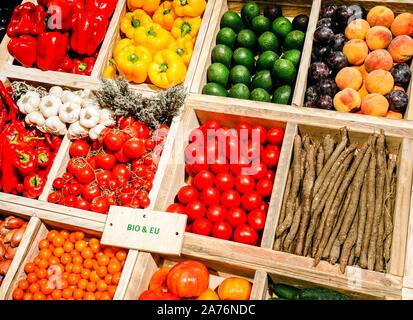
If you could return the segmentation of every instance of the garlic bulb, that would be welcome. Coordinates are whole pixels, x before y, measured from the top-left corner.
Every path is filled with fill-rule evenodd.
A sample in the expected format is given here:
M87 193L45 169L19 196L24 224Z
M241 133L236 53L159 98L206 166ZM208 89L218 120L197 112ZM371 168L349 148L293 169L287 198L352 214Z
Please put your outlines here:
M94 99L87 98L82 100L81 106L84 108L92 107L96 109L100 109L100 106L98 102Z
M99 124L89 130L89 137L93 140L97 140L99 137L101 133L106 127L106 126L102 124Z
M31 112L39 110L39 105L41 101L40 95L37 92L33 91L29 91L21 97L18 101L17 104L21 113L27 114Z
M41 126L37 126L37 129L42 132L44 133L48 133L47 129L45 125Z
M79 104L71 102L67 102L62 105L59 109L59 114L58 112L59 117L62 122L71 124L79 120L80 110L81 112L81 107Z
M68 137L71 139L78 139L86 137L88 134L88 130L81 126L79 121L76 121L69 126L68 133Z
M46 119L45 124L47 131L47 132L52 133L58 135L64 135L66 132L67 131L66 124L61 121L58 116L53 116Z
M80 123L83 127L88 128L92 128L98 124L100 116L100 114L99 110L93 107L89 106L90 107L85 108L80 111Z
M63 93L63 89L61 87L57 86L54 86L49 89L49 95L52 95L60 98L61 97Z
M91 90L87 89L83 90L79 90L74 93L83 99L89 98L90 96Z
M80 105L81 105L83 99L82 98L71 91L66 90L62 92L61 101L64 103L71 102L76 103Z
M26 115L25 120L26 123L30 125L39 126L41 127L45 125L45 123L46 119L44 118L42 113L39 111L35 111Z
M40 110L45 118L47 118L57 116L60 106L61 108L62 103L59 97L49 95L42 98L40 102Z
M100 113L99 123L104 125L107 126L111 126L115 124L115 122L112 111L108 109L102 109L101 108Z

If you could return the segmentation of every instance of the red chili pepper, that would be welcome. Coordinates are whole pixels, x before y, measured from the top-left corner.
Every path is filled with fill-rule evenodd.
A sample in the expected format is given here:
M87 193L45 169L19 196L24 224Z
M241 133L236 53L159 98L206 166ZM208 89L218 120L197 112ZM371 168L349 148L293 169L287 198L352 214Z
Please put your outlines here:
M35 63L37 59L37 41L34 37L27 35L23 35L17 38L12 38L9 42L7 46L9 52L19 63L25 67L32 67Z
M26 176L23 183L24 187L24 191L23 195L30 198L37 198L41 193L44 187L46 180L45 176L40 175L35 173L32 174L27 176Z
M48 167L48 166L51 161L51 153L49 149L45 147L40 147L36 149L37 155L36 159L37 161L37 166L40 168L44 168Z
M11 95L5 87L3 82L0 79L0 95L3 100L10 109L11 114L13 112L16 114L14 115L18 114L19 110L17 105L12 98Z
M7 35L12 38L22 35L38 35L44 32L46 26L45 21L46 13L44 9L41 5L37 5L31 2L26 2L16 7L14 10L7 29Z
M54 148L53 150L56 152L57 152L62 142L62 139L60 137L56 136L53 139L52 137L52 141Z
M104 39L109 22L104 15L98 15L95 13L86 11L78 13L73 16L72 25L73 26L71 40L71 46L72 50L81 55L93 56Z
M75 74L86 75L91 75L96 59L92 57L88 57L88 58L81 59L77 59L73 60L73 67L71 73Z
M20 182L16 184L15 190L16 190L18 194L22 194L24 190L24 186L22 182Z
M67 53L69 40L68 39L68 34L62 34L58 32L45 32L38 37L38 49L37 66L44 71L49 70L57 70L64 60Z
M3 146L3 150L2 173L2 179L3 191L7 193L12 192L15 188L18 182L18 173L16 167L14 166L14 162L15 154L14 149L11 144L5 143Z
M72 17L74 13L74 9L71 3L67 0L49 0L47 5L49 18L48 17L47 25L50 30L69 31L72 27Z
M71 58L67 55L64 59L62 63L57 71L61 71L59 70L60 68L62 72L66 72L71 73L73 68L73 62Z
M15 150L16 154L14 162L15 167L17 168L22 176L26 176L35 172L37 168L37 154L35 154L32 150L28 149L23 150L23 151L17 149Z
M97 14L102 14L107 18L105 19L109 19L115 10L118 0L86 0L86 3L85 8L87 12L93 12Z

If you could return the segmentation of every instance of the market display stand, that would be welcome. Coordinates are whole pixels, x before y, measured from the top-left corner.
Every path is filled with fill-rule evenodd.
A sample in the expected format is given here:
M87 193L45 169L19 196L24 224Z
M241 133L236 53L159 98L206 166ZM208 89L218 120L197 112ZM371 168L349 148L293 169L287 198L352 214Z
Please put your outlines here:
M207 10L212 16L199 35L194 53L193 78L189 75L185 84L193 92L187 98L181 115L173 120L150 195L151 203L149 210L163 211L171 203L178 189L185 184L185 177L183 153L189 131L213 117L229 127L240 121L263 125L264 127L279 126L285 128L285 136L278 165L266 223L260 247L256 247L190 233L185 234L181 257L173 257L129 250L127 258L114 299L136 299L141 292L146 290L150 277L157 268L184 259L194 259L205 263L212 273L211 288L224 277L232 275L248 278L253 284L252 299L267 299L269 280L306 287L321 286L340 291L356 297L375 299L390 299L413 298L413 252L413 217L409 219L412 200L413 144L413 123L407 120L397 120L354 114L348 114L315 109L300 108L303 102L308 67L311 57L312 36L321 6L324 2L319 0L307 1L301 7L287 2L280 2L291 14L306 13L311 15L292 106L288 106L226 98L199 95L205 81L205 71L210 63L210 51L213 47L219 19L227 7L240 9L242 2L210 1ZM349 266L343 275L337 266L324 261L314 268L312 258L304 257L272 250L283 195L292 154L293 139L297 132L310 134L316 139L326 132L337 138L339 129L344 126L348 127L350 142L363 143L369 134L384 130L387 146L392 152L398 152L397 176L397 194L394 215L394 226L391 265L387 274ZM0 193L0 215L19 215L30 222L9 272L0 289L0 299L10 299L17 282L24 274L24 264L38 253L38 240L44 237L48 229L52 228L84 231L89 236L101 237L107 216L91 212L49 203L45 200L51 190L52 181L63 173L69 159L68 152L71 142L65 137L49 175L42 195L36 200ZM100 82L98 77L110 55L114 40L119 34L117 26L126 1L120 0L104 43L108 47L102 47L101 54L106 55L95 67L97 71L90 77L28 69L12 65L7 52L7 37L2 41L1 48L0 79L6 81L25 80L36 86L60 85L74 90L83 89L98 89ZM399 3L393 0L384 2L397 13L413 5L413 1ZM151 94L147 87L133 86L145 95ZM379 2L357 1L368 8ZM410 119L411 107L405 118ZM407 92L411 93L411 84Z

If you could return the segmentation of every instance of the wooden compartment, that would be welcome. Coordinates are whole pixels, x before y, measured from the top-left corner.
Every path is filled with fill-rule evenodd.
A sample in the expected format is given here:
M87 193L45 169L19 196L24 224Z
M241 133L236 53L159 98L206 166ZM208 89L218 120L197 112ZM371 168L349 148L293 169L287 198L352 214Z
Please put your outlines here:
M30 68L26 68L18 65L14 65L15 60L13 56L10 55L7 49L7 45L10 39L6 34L0 45L0 71L7 75L14 77L20 74L28 76L33 80L37 80L39 79L44 80L48 78L50 79L57 80L57 82L51 82L57 85L75 86L79 82L86 81L91 78L100 79L100 71L105 60L113 34L118 25L121 13L126 1L127 0L118 0L117 6L112 16L104 39L100 47L99 51L91 76L78 75L53 71L43 71L34 67ZM37 3L37 0L23 0L22 3L29 2Z
M202 88L207 82L207 70L211 63L211 53L216 43L216 37L220 29L220 21L225 12L231 10L240 13L243 6L248 1L244 0L216 0L213 14L210 23L209 31L205 39L203 48L200 54L199 61L191 88L191 92L196 93L202 93ZM300 14L306 14L310 17L302 52L300 64L297 70L297 77L293 94L296 95L300 89L300 76L308 67L303 63L307 60L306 57L311 55L311 46L312 38L308 37L314 33L316 22L316 16L320 7L320 0L290 1L288 0L284 1L277 1L276 4L281 6L283 11L284 16L291 20L296 16ZM263 9L263 5L275 3L270 0L258 0L257 2ZM271 108L275 104L263 103L267 108ZM241 105L245 100L239 100ZM227 100L223 96L219 99ZM294 105L294 97L291 104Z
M215 2L219 1L221 0L207 0L207 5L202 17L202 21L193 50L191 61L187 69L187 72L185 80L183 84L188 90L191 86L196 70L200 53L204 45L204 41L209 33L209 25L211 17L215 8ZM96 76L100 77L104 70L109 65L109 61L112 57L113 51L118 41L122 39L119 22L111 35L110 41L107 44L107 49L104 57L96 72ZM140 90L152 92L162 90L164 90L154 85L145 83L139 84L130 83L133 87ZM128 11L128 9L125 1L122 7L120 16L118 20L120 20Z

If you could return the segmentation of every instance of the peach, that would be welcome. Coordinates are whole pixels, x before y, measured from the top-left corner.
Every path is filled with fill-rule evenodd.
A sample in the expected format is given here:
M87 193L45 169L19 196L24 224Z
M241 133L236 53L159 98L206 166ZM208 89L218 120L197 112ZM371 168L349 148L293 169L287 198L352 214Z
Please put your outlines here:
M359 68L358 69L362 75L363 80L367 77L368 73L366 70L364 63L363 65L362 65L355 68Z
M363 82L362 74L360 72L356 67L345 67L338 72L335 79L337 85L340 90L342 90L346 88L352 88L356 90L359 90Z
M371 9L367 15L367 20L371 27L376 26L381 26L390 27L394 19L394 15L393 11L388 8L384 6L376 6Z
M359 109L361 104L361 100L360 96L357 91L351 88L346 88L336 94L333 100L333 103L336 110L342 112L354 112L358 110L356 109Z
M403 115L401 113L390 110L389 110L386 116L386 118L392 119L396 119L399 120L403 119Z
M361 106L361 110L363 114L371 115L376 116L386 116L388 111L389 104L387 100L383 95L376 93L371 93L366 96L362 99Z
M345 33L346 38L350 40L353 39L359 39L364 40L368 31L369 31L370 27L369 23L366 20L362 19L357 19L352 21L346 26Z
M394 85L394 81L393 77L390 72L384 70L378 69L380 70L375 70L369 73L369 74L366 79L366 88L369 93L379 93L383 95L387 94L388 93L393 89Z
M358 91L359 95L360 95L361 100L362 99L369 94L366 88L364 82L362 86Z
M343 48L343 52L347 59L350 64L355 65L359 65L363 64L364 61L368 54L368 47L364 40L356 39L352 39L345 44Z
M397 90L404 92L405 92L405 89L402 87L396 85L394 86L392 91Z
M370 50L384 49L388 47L393 37L391 31L387 28L383 26L375 26L368 30L368 31L366 35L366 42Z
M410 59L413 55L413 39L409 36L405 35L402 35L395 37L391 42L388 48L388 50L394 61L394 62L399 63L404 62Z
M380 69L388 71L390 71L393 66L393 61L392 57L387 50L383 49L379 49L373 51L369 53L365 60L364 64L367 71L367 72L371 72L371 71Z
M409 13L403 13L396 16L396 17L391 25L391 32L392 32L394 36L405 35L413 36L413 14Z

